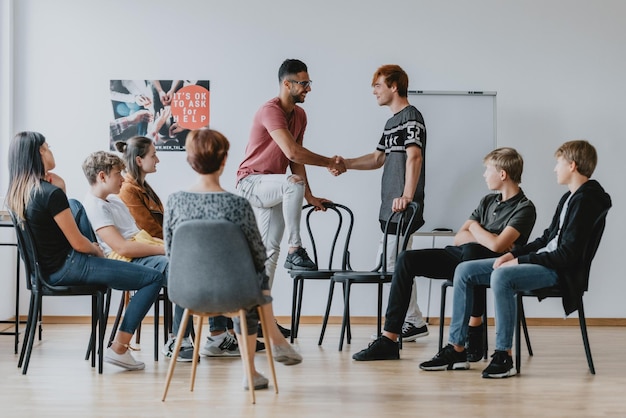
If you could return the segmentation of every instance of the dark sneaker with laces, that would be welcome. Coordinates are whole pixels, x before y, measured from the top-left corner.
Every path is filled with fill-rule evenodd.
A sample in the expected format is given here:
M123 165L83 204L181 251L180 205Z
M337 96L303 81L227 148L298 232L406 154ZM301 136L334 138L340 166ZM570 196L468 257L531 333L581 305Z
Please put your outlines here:
M469 362L477 362L483 359L484 353L484 328L481 324L480 326L469 326L467 345L466 346L467 358Z
M413 324L409 322L404 322L402 329L402 340L407 342L414 341L418 338L428 336L429 332L426 324L421 327L417 327Z
M423 370L430 371L455 370L466 370L470 368L467 358L466 351L461 352L457 352L451 344L448 344L434 357L429 361L421 363L419 367Z
M284 266L286 269L293 270L307 270L314 271L318 269L317 265L310 259L305 249L301 247L294 252L287 255Z
M496 350L492 356L492 360L488 367L482 371L482 378L503 378L510 377L516 375L517 371L513 363L512 356L505 351Z
M276 322L276 324L279 330L285 339L286 338L290 338L291 334L290 330L281 326L281 325ZM264 338L263 333L263 331L260 323L258 324L258 328L257 337L260 338Z
M356 353L351 357L355 360L360 361L389 360L396 360L400 358L399 353L399 344L384 336L381 336L374 341L370 343L368 347Z

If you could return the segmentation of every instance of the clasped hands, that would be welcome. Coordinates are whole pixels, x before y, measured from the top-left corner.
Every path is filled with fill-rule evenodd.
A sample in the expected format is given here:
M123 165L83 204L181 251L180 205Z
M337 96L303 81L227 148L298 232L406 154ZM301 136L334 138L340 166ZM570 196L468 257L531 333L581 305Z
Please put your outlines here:
M334 176L338 176L343 173L347 171L347 169L344 158L340 156L333 156L329 165L327 168L330 173Z

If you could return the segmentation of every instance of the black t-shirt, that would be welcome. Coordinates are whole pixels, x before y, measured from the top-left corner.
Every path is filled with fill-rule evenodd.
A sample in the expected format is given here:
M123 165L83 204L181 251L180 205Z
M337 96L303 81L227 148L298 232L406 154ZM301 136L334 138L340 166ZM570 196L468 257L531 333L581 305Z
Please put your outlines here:
M69 208L69 202L63 190L43 180L39 189L34 189L25 215L32 232L38 254L39 261L42 272L45 275L55 272L61 268L65 262L65 260L72 248L67 239L53 218L64 210Z

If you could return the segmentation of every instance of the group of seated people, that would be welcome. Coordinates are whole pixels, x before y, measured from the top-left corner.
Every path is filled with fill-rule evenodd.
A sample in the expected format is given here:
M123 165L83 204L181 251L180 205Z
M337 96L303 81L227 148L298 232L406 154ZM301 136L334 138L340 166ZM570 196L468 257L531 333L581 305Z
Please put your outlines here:
M269 296L268 278L264 271L265 253L252 210L246 199L225 191L220 185L220 177L224 169L229 147L228 140L218 132L207 128L189 132L186 145L187 161L198 174L198 181L186 190L171 195L165 209L157 195L145 180L146 175L154 172L159 161L152 141L145 137L136 137L115 146L124 157L105 151L94 152L83 161L82 168L91 188L82 202L67 198L64 180L52 172L56 164L51 150L43 135L36 132L22 132L17 134L11 143L9 153L10 178L7 205L19 220L27 221L33 234L42 272L51 285L101 284L121 291L134 291L114 339L104 356L105 362L130 370L143 370L146 364L133 358L130 342L132 336L167 282L170 249L173 232L180 223L192 219L225 219L240 226L247 238L260 280L259 287ZM199 352L205 356L239 355L237 340L242 338L238 318L215 317L211 319L211 334ZM264 337L273 347L275 360L286 365L299 364L303 359L286 340L275 322L264 326ZM163 350L171 358L184 307L175 306L172 333ZM192 361L193 347L189 337L192 325L190 320L177 361ZM250 359L258 348L256 327L248 327ZM268 388L268 380L253 368L254 389ZM271 302L261 307L274 319ZM249 316L259 315L250 310Z
M363 361L399 359L399 346L398 339L409 304L414 277L419 276L438 279L452 279L454 284L453 310L449 331L449 344L431 359L420 364L420 369L429 371L470 369L470 363L482 360L484 336L481 318L485 310L485 288L492 287L495 305L496 345L491 362L482 372L483 378L504 378L517 374L512 359L512 342L516 318L516 291L533 290L559 285L564 295L563 304L566 316L577 309L577 303L585 289L582 276L584 249L591 237L593 225L600 215L611 207L611 199L598 182L590 179L597 163L596 149L586 140L574 140L563 143L555 152L556 162L555 171L558 184L567 186L568 190L561 198L551 223L538 239L526 243L536 220L535 206L526 197L520 187L523 164L522 157L513 148L499 148L489 153L484 159L485 171L483 175L489 189L495 192L486 196L454 237L454 245L441 249L408 250L399 255L395 265L382 334L366 348L354 354L353 359Z
M197 182L185 190L170 195L165 208L157 195L145 180L147 174L155 172L158 160L152 140L144 137L135 137L116 146L123 156L101 151L90 154L81 165L91 188L82 203L66 198L64 180L51 172L55 167L54 157L43 135L36 132L22 132L16 135L9 149L10 180L7 205L19 218L28 221L35 239L43 272L51 284L104 284L114 289L134 291L112 345L106 350L105 361L130 370L144 369L145 364L132 357L131 337L167 282L168 261L173 233L182 222L192 219L225 219L240 225L249 243L263 292L270 293L265 267L266 253L251 206L245 198L225 191L220 184L229 149L228 140L219 132L206 128L189 132L186 142L187 161L198 174ZM520 188L524 160L514 148L499 148L486 155L484 178L490 191L455 235L454 245L441 249L408 250L398 255L392 280L383 333L366 348L352 355L356 361L399 359L398 340L409 305L414 276L454 280L454 303L448 343L433 359L419 364L422 370L469 369L469 363L479 361L483 352L482 316L485 309L485 287L492 287L495 302L496 348L490 364L482 373L482 377L507 377L515 374L511 353L515 316L515 292L559 285L565 291L564 308L567 315L575 310L574 300L584 292L577 280L584 247L589 238L594 220L611 205L611 199L597 181L590 179L597 163L596 150L588 141L578 140L563 143L555 152L557 182L569 188L559 202L551 223L539 238L527 244L536 219L535 207ZM237 318L216 317L210 320L210 335L200 352L206 356L239 355L236 339L242 339ZM275 321L264 332L275 352L275 359L288 365L301 363L302 358L287 341ZM162 351L171 357L183 311L178 305L175 310L172 335ZM191 361L193 353L190 322L177 361ZM254 326L249 331L247 346L253 359L257 332ZM254 388L266 388L269 381L254 369ZM274 318L270 303L261 307Z

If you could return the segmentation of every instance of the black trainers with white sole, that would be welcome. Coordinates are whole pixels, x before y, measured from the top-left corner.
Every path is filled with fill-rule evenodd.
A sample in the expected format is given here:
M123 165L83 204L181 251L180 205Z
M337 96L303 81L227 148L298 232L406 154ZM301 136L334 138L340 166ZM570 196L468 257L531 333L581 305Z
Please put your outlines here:
M423 370L430 371L455 370L466 370L470 368L469 362L467 360L467 355L465 350L462 352L457 352L451 344L448 344L434 357L431 360L421 363L419 367Z
M492 360L488 367L482 371L482 378L505 378L510 377L516 375L517 371L513 363L512 356L507 353L506 351L496 350L492 356Z

